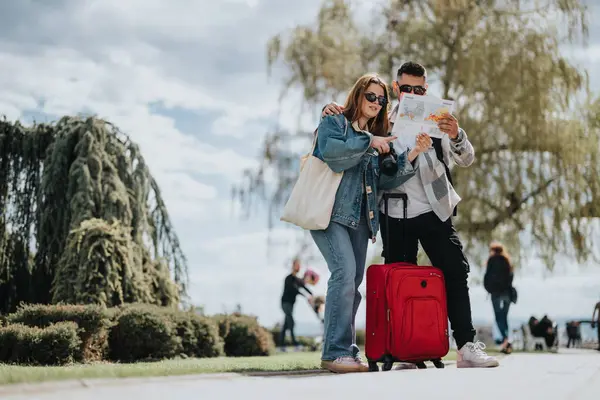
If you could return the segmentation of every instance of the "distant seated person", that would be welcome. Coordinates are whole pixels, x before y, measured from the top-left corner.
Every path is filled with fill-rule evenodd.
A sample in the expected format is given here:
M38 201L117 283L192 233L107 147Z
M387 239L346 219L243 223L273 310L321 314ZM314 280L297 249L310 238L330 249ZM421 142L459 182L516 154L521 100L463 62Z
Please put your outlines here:
M533 316L529 320L529 325L532 336L544 338L547 346L551 348L554 344L557 336L557 333L554 328L554 322L545 315L541 320L539 320Z

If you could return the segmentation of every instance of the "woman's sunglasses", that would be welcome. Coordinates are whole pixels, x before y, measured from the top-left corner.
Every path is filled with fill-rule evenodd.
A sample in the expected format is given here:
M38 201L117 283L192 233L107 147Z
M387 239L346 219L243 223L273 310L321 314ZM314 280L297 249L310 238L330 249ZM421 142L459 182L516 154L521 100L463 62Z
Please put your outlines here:
M417 95L424 95L426 92L426 88L422 86L400 85L399 88L400 92L407 93L413 93Z
M372 103L378 102L379 105L383 107L387 104L387 98L384 96L377 96L375 93L369 92L364 93L366 100Z

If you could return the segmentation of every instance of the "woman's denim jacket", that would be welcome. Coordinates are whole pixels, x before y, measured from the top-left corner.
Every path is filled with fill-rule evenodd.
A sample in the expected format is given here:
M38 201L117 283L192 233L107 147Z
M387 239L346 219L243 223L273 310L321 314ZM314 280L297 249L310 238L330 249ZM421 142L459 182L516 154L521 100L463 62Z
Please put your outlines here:
M366 192L367 200L366 209L372 240L376 235L379 228L378 189L392 189L402 184L414 175L416 170L407 159L407 152L399 154L397 162L399 172L394 176L381 175L379 169L378 152L370 146L373 135L365 131L357 130L350 124L343 114L323 117L317 131L317 145L312 155L324 161L334 172L345 172L337 191L331 218L331 222L336 222L354 229L358 227L361 215L362 200Z

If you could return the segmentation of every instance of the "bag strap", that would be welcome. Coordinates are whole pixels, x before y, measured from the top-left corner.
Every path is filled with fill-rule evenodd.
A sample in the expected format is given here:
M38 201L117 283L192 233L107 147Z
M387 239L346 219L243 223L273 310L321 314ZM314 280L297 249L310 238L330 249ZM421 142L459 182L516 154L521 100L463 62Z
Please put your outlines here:
M432 144L435 150L438 159L443 165L445 169L446 175L449 182L453 187L454 185L451 173L449 167L444 160L443 150L442 143L442 139L438 138L432 138ZM457 215L457 205L454 209L452 215L455 216Z
M312 155L313 154L316 147L318 134L318 127L314 132L314 138L313 142L312 149L308 155ZM344 115L345 126L344 133L344 137L347 135L348 121L346 117Z

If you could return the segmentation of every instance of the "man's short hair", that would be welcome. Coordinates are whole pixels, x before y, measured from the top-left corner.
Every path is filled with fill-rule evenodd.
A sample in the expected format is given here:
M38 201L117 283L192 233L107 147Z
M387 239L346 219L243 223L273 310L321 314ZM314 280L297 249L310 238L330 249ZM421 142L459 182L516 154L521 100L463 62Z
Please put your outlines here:
M405 74L417 77L423 77L427 80L427 73L425 68L420 64L410 61L405 63L398 69L397 76L399 78L401 78L402 74Z

